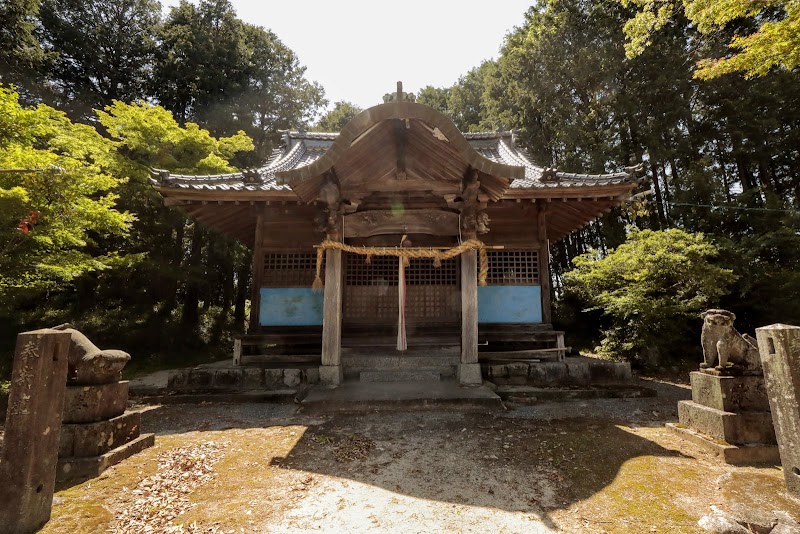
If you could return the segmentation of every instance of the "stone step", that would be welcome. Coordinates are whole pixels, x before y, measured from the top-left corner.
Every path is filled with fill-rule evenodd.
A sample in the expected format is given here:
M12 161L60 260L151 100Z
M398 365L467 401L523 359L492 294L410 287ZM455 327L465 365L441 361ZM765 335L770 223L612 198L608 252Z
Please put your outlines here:
M378 370L362 371L359 375L360 382L439 382L441 379L441 374L439 370L431 369L418 369L414 370Z
M367 367L345 367L343 370L344 379L359 380L362 373L369 372L375 372L396 374L400 372L428 371L437 372L442 379L452 378L456 376L457 366L453 365L451 366L436 366L426 367L419 369L378 369Z
M155 434L150 433L142 435L101 455L92 457L67 457L58 459L56 478L56 483L63 484L69 481L81 481L97 477L108 468L120 462L141 451L154 445Z
M325 414L334 412L351 413L402 410L465 410L470 411L503 410L503 405L500 398L485 386L462 388L453 380L443 380L438 382L405 382L383 383L347 382L336 388L313 387L301 402L301 411L308 414Z
M407 356L387 355L376 354L372 355L342 355L342 365L346 368L383 369L393 369L397 370L406 369L415 369L431 367L445 367L458 365L461 357L457 354L453 355L431 355Z
M737 445L754 443L775 444L776 440L771 414L767 412L748 412L732 413L701 405L691 401L681 400L678 404L678 412L680 424L714 439Z

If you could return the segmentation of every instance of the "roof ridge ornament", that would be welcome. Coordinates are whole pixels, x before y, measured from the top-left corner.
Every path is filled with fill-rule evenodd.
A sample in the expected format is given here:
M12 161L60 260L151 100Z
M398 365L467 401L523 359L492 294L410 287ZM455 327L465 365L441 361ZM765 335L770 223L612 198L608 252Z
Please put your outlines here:
M263 179L258 169L245 169L240 172L243 178L243 182L246 184L259 184L263 183Z
M542 170L541 175L540 181L545 182L552 182L559 181L559 178L557 174L559 172L557 168L551 167L547 167Z
M409 93L403 92L403 86L402 81L397 81L397 91L394 93L386 93L383 97L384 104L385 103L406 101L411 102L416 102L416 97L413 93Z

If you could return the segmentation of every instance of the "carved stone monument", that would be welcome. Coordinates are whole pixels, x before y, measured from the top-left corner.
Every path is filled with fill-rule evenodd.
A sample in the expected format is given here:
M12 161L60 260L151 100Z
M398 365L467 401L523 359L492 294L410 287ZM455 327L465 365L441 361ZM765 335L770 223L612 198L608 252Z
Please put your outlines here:
M3 448L0 460L0 534L34 533L50 519L54 488L67 369L70 335L50 329L18 334L11 379L12 383L7 414Z
M59 454L57 479L61 481L91 478L99 475L107 468L154 444L154 434L140 435L140 412L126 411L128 396L128 381L120 381L120 373L131 357L127 353L116 350L100 350L82 333L73 329L63 329L70 335L69 370L65 395Z
M756 329L759 348L765 376L766 387L773 418L787 490L796 497L800 497L800 327L777 324Z
M766 389L755 339L748 335L737 332L733 325L736 316L729 311L713 309L703 313L704 324L701 337L704 359L700 371L691 372L692 400L678 402L679 423L667 425L685 437L703 446L729 464L777 463L779 458Z

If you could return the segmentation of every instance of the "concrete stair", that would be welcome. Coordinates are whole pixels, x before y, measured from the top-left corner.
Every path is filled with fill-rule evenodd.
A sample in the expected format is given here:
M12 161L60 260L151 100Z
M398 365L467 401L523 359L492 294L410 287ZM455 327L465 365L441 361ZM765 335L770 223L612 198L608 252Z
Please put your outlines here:
M383 347L352 347L343 349L342 358L345 379L367 382L434 382L455 377L456 369L460 359L460 347L447 346L449 347L433 347L429 349L412 348L405 352L401 352Z

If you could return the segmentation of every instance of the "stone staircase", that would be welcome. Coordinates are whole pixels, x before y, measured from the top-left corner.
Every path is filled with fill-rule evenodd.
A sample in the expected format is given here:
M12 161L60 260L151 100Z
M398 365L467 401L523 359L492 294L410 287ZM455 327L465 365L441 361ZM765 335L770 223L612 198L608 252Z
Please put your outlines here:
M460 346L454 346L410 347L406 352L400 352L388 346L371 346L345 347L342 351L342 362L345 380L365 382L435 382L454 379L460 356Z

